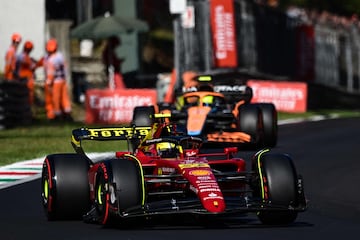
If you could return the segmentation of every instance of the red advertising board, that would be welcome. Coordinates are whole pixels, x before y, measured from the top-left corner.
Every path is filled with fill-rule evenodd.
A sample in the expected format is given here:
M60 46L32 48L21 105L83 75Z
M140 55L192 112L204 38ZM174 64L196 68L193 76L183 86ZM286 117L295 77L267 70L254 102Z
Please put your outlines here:
M235 29L234 12L233 0L210 0L210 15L212 35L213 37L214 59L215 67L237 67L237 54Z
M253 89L253 95L252 102L271 102L275 105L277 110L281 112L292 112L301 113L307 111L307 84L302 82L277 81L255 80L249 80L247 84L249 86Z
M103 89L91 89L86 92L86 100L85 105L86 111L85 122L88 124L100 123L101 124L109 124L130 123L132 119L133 111L134 107L139 106L146 106L155 105L157 101L157 95L156 90L150 89L121 89L117 90Z

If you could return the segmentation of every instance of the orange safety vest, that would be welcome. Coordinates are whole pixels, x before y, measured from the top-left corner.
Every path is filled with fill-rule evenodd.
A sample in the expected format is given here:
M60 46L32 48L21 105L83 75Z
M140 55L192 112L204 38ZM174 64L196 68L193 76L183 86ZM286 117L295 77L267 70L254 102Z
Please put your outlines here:
M5 58L5 62L4 75L5 79L9 80L13 80L15 76L14 77L14 73L16 69L16 49L12 44L7 51L6 54Z
M32 59L28 53L24 52L20 54L17 59L17 69L18 77L21 78L25 78L30 79L28 78L33 78L33 73L35 69L37 66L36 62Z

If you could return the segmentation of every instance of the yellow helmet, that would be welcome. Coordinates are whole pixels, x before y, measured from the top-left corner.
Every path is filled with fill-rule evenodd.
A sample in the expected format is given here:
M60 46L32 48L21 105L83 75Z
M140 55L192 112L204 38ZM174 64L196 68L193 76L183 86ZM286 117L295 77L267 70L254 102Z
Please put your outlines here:
M163 158L176 158L181 152L182 154L182 150L181 146L177 146L173 143L167 142L156 143L156 149L159 156Z
M156 145L156 149L159 150L163 150L170 149L175 147L175 144L168 142L160 142L162 143L157 143Z
M214 100L214 97L210 95L206 95L208 96L204 96L202 100L204 105L209 105L213 104Z

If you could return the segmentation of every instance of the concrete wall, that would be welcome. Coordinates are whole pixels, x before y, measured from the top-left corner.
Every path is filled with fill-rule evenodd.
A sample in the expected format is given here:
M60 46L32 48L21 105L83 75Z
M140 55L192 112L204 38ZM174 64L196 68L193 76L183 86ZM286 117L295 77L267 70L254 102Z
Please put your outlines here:
M31 55L35 58L39 58L44 55L45 29L45 0L12 0L10 1L1 1L0 12L0 72L3 72L4 66L4 58L7 49L11 43L11 35L15 32L19 33L23 36L23 40L17 52L22 52L23 44L26 40L31 40L34 44L34 49Z

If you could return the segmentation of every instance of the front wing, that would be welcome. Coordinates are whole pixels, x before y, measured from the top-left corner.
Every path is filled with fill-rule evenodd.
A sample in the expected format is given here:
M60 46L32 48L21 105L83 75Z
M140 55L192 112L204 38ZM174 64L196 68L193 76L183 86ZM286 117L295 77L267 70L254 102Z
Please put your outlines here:
M241 214L253 212L266 211L292 211L301 212L306 210L306 204L305 202L296 207L292 206L285 206L272 204L271 202L265 202L260 199L255 199L245 198L241 199L237 198L225 198L227 207L225 211L220 213L214 213L206 211L202 206L199 199L193 198L194 199L178 200L170 199L168 200L164 200L147 203L143 206L138 206L130 208L125 211L121 213L115 211L110 214L122 218L127 218L147 216L167 215L182 214L213 215L228 215Z

